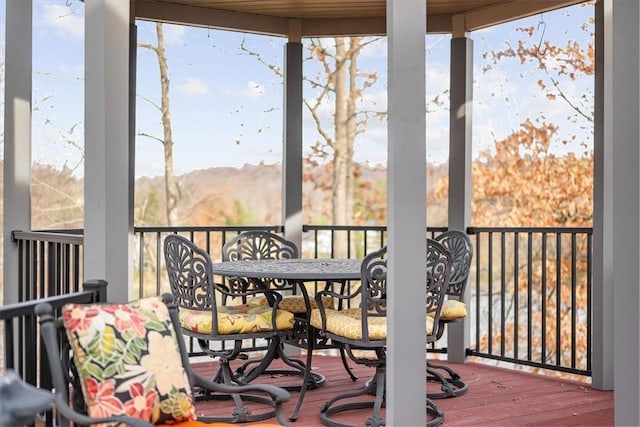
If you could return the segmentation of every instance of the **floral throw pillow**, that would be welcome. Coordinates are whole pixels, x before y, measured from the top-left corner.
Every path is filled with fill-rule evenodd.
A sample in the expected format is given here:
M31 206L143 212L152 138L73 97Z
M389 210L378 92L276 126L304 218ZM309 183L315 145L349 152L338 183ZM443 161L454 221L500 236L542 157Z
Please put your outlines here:
M88 305L68 304L62 309L63 321L74 352L74 360L80 379L89 415L93 417L101 417L115 415L126 415L156 424L195 420L195 409L187 377L182 364L178 345L167 307L158 296L123 304L94 304Z

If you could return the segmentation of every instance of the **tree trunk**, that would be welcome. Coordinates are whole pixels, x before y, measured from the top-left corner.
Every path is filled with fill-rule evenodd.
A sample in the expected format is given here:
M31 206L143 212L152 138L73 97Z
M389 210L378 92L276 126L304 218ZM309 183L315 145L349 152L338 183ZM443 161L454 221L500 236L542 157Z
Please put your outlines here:
M351 225L353 216L354 178L353 164L354 144L357 129L356 112L356 101L359 95L357 88L357 58L360 41L360 37L351 37L349 49L345 48L345 38L335 38L336 56L335 85L335 136L333 166L332 203L333 225ZM334 257L347 257L348 243L346 233L338 233L334 246Z
M349 143L347 128L348 116L347 101L347 72L346 55L344 43L344 38L335 38L335 45L336 52L335 56L336 66L334 77L335 81L335 106L334 129L335 133L333 165L333 179L331 192L333 225L347 225L348 185L347 173L350 161L348 147ZM334 239L334 257L346 257L347 247L344 233L337 233Z
M164 165L165 191L166 220L168 226L177 225L177 210L178 192L173 167L173 145L169 99L169 84L168 69L164 45L163 28L161 23L156 23L156 30L158 43L156 52L158 59L160 71L161 91L161 117L163 129Z

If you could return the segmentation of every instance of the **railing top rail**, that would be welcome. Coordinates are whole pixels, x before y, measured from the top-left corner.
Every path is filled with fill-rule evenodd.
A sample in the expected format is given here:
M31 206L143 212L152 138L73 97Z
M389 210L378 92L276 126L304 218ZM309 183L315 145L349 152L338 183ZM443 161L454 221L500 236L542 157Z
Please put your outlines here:
M593 234L593 228L587 227L467 227L467 234L476 234L482 232L494 232L498 233L502 232L537 233L558 233L567 234L578 233Z
M303 231L319 230L348 231L360 231L364 230L371 231L386 231L387 227L383 225L382 226L360 225L345 225L341 226L335 225L307 225L303 225ZM447 226L439 226L435 227L429 226L427 228L430 232L431 230L438 231L443 231L447 230Z
M336 226L328 225L314 225L305 224L303 227L303 231L318 230L348 231L349 230L353 231L356 230L363 230L382 231L386 230L386 226L364 226L352 225L342 226L334 225Z
M79 245L83 245L84 236L79 234L71 234L47 231L12 231L11 238L14 243L18 240L35 241L44 241L54 243L63 243Z
M93 296L97 292L93 290L85 290L83 291L76 292L69 294L65 294L47 297L43 299L36 299L17 303L9 304L0 307L0 320L4 320L22 316L26 314L32 314L35 306L43 302L47 302L56 308L70 302L91 302Z
M145 232L149 233L158 232L196 232L219 231L221 232L226 231L238 231L261 230L271 230L277 232L283 231L283 225L249 226L230 226L226 225L224 226L138 226L134 227L134 232Z

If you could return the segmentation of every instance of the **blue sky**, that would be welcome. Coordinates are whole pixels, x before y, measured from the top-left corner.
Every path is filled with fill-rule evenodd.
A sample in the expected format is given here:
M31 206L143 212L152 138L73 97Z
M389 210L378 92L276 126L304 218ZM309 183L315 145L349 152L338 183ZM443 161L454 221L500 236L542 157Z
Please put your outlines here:
M165 25L164 29L170 78L170 98L174 140L175 170L177 174L207 167L280 162L282 134L282 82L277 76L254 58L240 52L242 40L252 50L260 53L268 63L282 64L285 39L223 31ZM560 124L561 139L576 133L591 148L591 133L581 129L581 124L566 120L572 113L566 102L548 101L535 82L544 74L532 66L522 66L515 60L503 61L485 73L483 54L527 38L517 27L535 27L532 42L543 38L563 47L571 38L587 45L590 34L580 28L593 15L593 7L578 6L471 33L474 44L474 119L473 123L474 155L516 130L525 118L544 116L549 120ZM34 2L34 78L33 161L61 167L66 164L82 175L83 115L83 4L77 0L39 0ZM159 75L156 57L149 50L138 48L137 107L137 131L161 138L160 115L152 103L159 104ZM386 41L381 39L362 52L359 70L378 72L378 82L364 93L361 104L364 109L386 110ZM449 36L431 34L427 39L427 101L447 90L449 85ZM429 161L440 163L448 159L448 108L430 105L427 117L427 156ZM356 143L355 160L384 164L386 160L386 124L373 118ZM136 176L162 174L163 157L161 144L150 137L138 136L136 142ZM592 79L578 79L572 82L563 80L563 89L569 96L577 98L593 91ZM138 42L155 44L155 24L138 21ZM319 138L310 117L305 115L304 143L307 148ZM558 142L556 152L581 151L579 144L565 146ZM327 104L322 110L325 125L331 126L331 107ZM305 74L314 75L318 69L311 63L305 63ZM4 2L0 2L0 22L4 23ZM305 97L313 97L313 92L305 87Z

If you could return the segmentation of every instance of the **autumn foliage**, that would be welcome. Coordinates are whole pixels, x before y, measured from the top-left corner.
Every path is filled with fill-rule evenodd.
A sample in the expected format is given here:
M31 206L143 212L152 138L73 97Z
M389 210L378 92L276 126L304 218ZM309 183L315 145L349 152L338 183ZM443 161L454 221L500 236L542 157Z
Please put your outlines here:
M501 61L516 59L521 65L532 64L541 71L535 81L546 99L552 102L563 102L569 111L566 124L550 123L545 116L523 120L520 127L502 139L494 141L493 147L477 154L472 166L472 187L471 224L477 227L591 227L593 218L593 152L588 141L581 140L577 133L558 142L560 126L569 124L582 129L593 129L593 93L588 90L573 96L565 88L578 78L590 78L594 72L594 43L583 46L572 40L562 47L552 45L548 41L520 40L515 48L509 45L505 49L484 54L488 61L484 71L488 72ZM588 233L514 232L478 235L479 269L473 273L480 278L480 287L473 289L472 304L478 301L480 337L475 345L480 352L541 362L587 369L590 278L589 252L591 243ZM448 181L445 177L436 183L433 200L447 200ZM583 148L558 155L557 146L570 145ZM530 38L535 34L535 27L520 29ZM585 31L592 31L592 20L581 28Z

